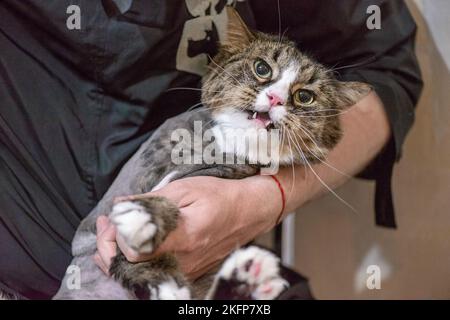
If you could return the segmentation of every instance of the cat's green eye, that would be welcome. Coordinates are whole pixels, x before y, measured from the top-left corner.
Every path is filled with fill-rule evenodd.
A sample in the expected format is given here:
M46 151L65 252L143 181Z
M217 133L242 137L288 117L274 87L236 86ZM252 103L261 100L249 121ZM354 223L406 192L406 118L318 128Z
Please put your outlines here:
M295 91L293 95L294 99L297 104L305 105L309 105L313 103L315 101L315 97L313 92L312 92L308 90L300 89L296 91Z
M254 71L257 77L258 77L263 80L266 80L271 79L272 75L272 70L270 66L263 60L261 59L259 59L255 61L254 66Z

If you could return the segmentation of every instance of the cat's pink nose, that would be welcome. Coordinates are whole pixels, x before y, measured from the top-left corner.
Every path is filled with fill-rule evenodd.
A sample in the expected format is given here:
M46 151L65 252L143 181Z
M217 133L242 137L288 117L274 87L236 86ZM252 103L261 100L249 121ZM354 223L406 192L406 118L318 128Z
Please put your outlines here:
M272 107L276 106L280 106L284 104L284 102L282 98L281 98L277 95L271 92L266 94L269 99L270 105Z

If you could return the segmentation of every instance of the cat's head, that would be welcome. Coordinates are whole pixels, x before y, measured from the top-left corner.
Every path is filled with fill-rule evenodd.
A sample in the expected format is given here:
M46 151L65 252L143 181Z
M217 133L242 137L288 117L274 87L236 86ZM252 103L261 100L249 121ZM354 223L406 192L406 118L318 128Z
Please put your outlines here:
M233 9L228 9L228 32L226 41L221 46L218 53L209 64L210 70L203 79L202 103L209 107L219 128L225 131L235 129L264 129L269 131L277 128L280 132L280 161L286 163L292 162L303 163L307 160L314 163L323 159L326 155L338 142L342 134L338 117L347 107L351 106L370 92L371 86L357 82L343 82L336 80L331 71L298 50L293 42L262 33L251 32Z

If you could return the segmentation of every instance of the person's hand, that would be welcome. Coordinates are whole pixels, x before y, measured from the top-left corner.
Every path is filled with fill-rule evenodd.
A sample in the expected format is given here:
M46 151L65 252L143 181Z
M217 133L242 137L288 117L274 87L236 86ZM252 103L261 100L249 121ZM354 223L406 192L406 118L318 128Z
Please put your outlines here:
M275 224L282 206L280 192L277 186L270 177L260 176L255 176L240 180L229 180L212 177L194 177L175 181L160 190L148 194L125 197L115 200L121 201L157 195L166 197L175 203L180 209L181 213L178 226L152 255L139 255L126 245L120 236L116 236L115 229L105 216L100 217L97 222L97 243L98 251L95 257L96 264L107 274L111 258L116 255L117 245L130 262L146 261L154 255L166 252L173 252L177 257L182 270L189 278L194 279L201 275L224 258L234 249L252 240L258 235L271 229Z

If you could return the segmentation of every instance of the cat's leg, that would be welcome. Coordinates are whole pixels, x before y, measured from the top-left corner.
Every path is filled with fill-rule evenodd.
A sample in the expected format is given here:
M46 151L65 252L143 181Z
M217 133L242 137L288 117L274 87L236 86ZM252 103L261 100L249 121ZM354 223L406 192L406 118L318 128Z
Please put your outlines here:
M176 228L179 211L177 207L164 197L151 197L145 199L121 202L115 205L110 216L111 220L116 226L118 231L129 247L142 254L152 253L164 240L169 233ZM119 253L113 260L110 269L111 274L128 289L132 291L141 299L190 299L191 295L185 279L178 269L176 260L172 255L164 254L142 263L131 263L127 261L123 254Z
M110 268L110 272L115 279L121 283L126 288L135 294L137 298L141 299L162 300L186 300L191 299L191 291L189 285L180 271L179 271L175 257L169 254L162 254L148 261L139 263L129 263L121 252L113 260Z
M262 300L269 300L277 298L288 286L288 282L280 276L279 258L269 251L255 246L250 246L236 251L227 258L217 274L212 287L208 296L209 299L232 298Z

